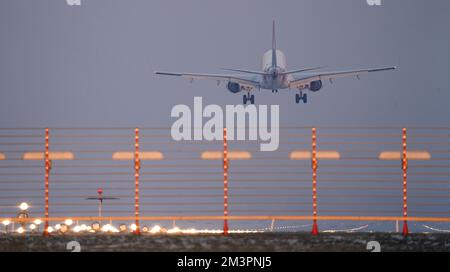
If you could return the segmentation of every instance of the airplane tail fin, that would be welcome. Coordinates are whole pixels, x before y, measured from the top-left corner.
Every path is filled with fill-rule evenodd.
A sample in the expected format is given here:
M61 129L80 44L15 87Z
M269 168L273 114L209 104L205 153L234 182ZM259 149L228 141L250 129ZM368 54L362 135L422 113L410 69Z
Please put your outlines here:
M273 20L273 24L272 39L272 66L275 67L277 66L277 62L276 47L276 43L275 26L275 20Z

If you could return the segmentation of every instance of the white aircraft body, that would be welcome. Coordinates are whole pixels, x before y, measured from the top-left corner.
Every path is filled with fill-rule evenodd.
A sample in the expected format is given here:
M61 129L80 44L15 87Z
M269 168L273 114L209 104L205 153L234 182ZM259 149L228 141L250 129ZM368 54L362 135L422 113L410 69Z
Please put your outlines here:
M155 74L159 75L176 76L186 78L192 82L195 79L205 79L217 81L218 86L222 82L226 82L228 90L233 93L246 92L243 97L243 103L246 104L250 101L253 105L255 101L254 95L250 93L255 90L267 89L277 93L279 89L298 89L300 92L296 94L295 99L297 104L301 101L307 104L307 94L301 91L306 90L316 92L322 89L324 80L332 83L334 78L350 76L355 76L359 79L360 75L373 72L377 72L396 69L396 67L383 67L379 68L339 71L317 72L321 67L291 70L287 70L286 58L283 52L277 49L276 45L275 30L275 22L273 22L272 45L272 49L268 50L263 56L262 61L262 71L254 71L238 69L223 69L229 71L238 72L239 74L230 75L222 74L177 73L156 71Z

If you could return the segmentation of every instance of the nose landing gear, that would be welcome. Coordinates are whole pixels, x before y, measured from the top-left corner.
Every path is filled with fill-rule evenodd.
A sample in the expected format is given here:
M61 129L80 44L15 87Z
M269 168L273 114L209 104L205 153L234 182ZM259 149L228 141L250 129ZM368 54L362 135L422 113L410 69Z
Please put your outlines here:
M301 91L299 94L296 94L295 99L296 103L299 104L301 100L302 100L305 105L307 102L307 94L303 94Z
M247 103L249 100L251 104L254 104L255 100L254 95L250 95L250 93L247 93L249 94L243 96L243 104L247 104Z

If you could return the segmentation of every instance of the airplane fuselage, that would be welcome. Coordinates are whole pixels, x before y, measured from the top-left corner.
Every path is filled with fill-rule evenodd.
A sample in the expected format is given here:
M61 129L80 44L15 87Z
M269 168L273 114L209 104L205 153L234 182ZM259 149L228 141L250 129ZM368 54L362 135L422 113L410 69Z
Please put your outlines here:
M262 75L261 84L261 89L275 90L281 89L285 89L289 87L289 82L293 79L291 75L287 75L279 74L287 71L286 57L282 51L276 49L276 53L277 61L276 66L273 65L272 60L272 50L268 50L263 56L262 61L262 71L268 75Z

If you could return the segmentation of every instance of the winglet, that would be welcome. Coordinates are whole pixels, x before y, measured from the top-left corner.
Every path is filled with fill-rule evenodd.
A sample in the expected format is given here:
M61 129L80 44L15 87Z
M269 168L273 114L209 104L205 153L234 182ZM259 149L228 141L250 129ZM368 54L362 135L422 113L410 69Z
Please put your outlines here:
M272 66L275 67L277 66L276 47L276 41L275 24L275 20L273 20L273 24L272 39Z

